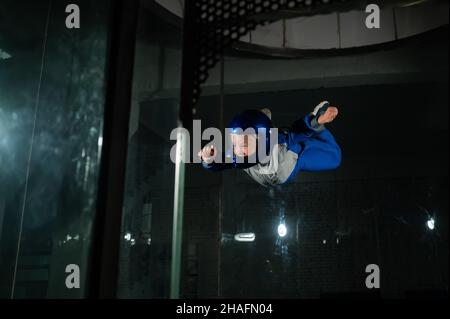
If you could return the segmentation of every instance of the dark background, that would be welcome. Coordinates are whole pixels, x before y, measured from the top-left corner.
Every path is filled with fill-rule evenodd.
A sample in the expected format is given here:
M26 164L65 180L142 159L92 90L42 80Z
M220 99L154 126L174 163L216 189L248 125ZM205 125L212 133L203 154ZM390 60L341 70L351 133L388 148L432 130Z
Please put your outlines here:
M314 77L290 81L277 81L289 67L286 60L263 59L255 60L243 58L234 52L228 52L224 66L224 91L221 97L217 80L220 76L220 65L211 71L211 80L205 84L195 119L201 119L203 129L225 125L235 113L245 109L268 107L272 110L275 126L287 126L310 111L323 99L339 107L340 115L329 127L344 152L342 166L333 172L300 173L295 182L269 191L253 181L243 172L234 170L216 174L206 171L198 164L186 165L186 172L182 281L182 296L189 298L233 297L238 298L308 298L350 296L399 298L417 296L442 296L447 294L448 282L448 60L448 26L421 36L420 41L409 41L386 48L372 48L358 53L324 56L291 62L293 67L306 67ZM138 60L135 72L136 79L150 72L144 66L153 63L157 75L155 94L140 99L137 131L130 138L126 198L123 229L142 233L143 205L151 203L151 247L143 240L134 246L123 245L119 297L163 298L169 295L171 250L174 166L168 156L174 142L169 140L170 131L176 126L178 91L165 89L173 70L179 67L171 58L178 46L161 39L173 39L177 33L156 19L145 19L137 52ZM374 292L365 287L366 265L377 263L381 270L381 289ZM285 212L288 234L282 241L276 240L280 211ZM257 239L252 243L235 243L232 236L239 232L254 232ZM255 74L263 74L275 80L269 82L238 84L241 78L250 79ZM437 227L432 231L425 226L429 217L434 217ZM155 30L167 34L154 42L150 40ZM157 54L148 55L145 45L155 48Z
M255 183L244 172L230 171L215 175L193 167L189 169L187 193L187 244L197 243L199 264L210 263L211 267L198 266L199 294L213 294L219 283L224 297L270 297L277 298L318 297L323 293L365 291L365 267L373 262L381 267L381 295L385 297L403 297L408 290L447 289L448 269L448 106L447 85L438 83L418 83L412 84L350 87L225 96L225 119L247 106L269 106L272 110L274 123L284 127L313 108L319 101L326 99L339 106L340 116L329 127L342 149L344 161L337 171L314 173L301 173L292 184L279 187L271 192ZM217 257L217 216L222 201L223 205L222 233L234 234L240 232L255 232L257 240L253 243L222 242L219 270L212 270ZM281 243L276 243L279 209L285 209L288 237ZM203 279L207 271L220 271L220 282ZM436 228L433 232L426 228L427 213L436 219ZM214 108L217 101L212 97L204 100L202 110ZM223 182L223 200L219 197Z
M344 76L353 72L351 67L341 67L345 85L326 77L327 71L322 69L325 85L313 89L283 90L245 94L226 94L236 88L226 86L228 79L239 75L225 63L224 125L235 113L244 109L268 107L272 110L275 126L287 126L311 110L323 99L339 107L339 117L329 127L343 150L342 166L334 172L300 173L295 182L270 191L252 181L244 172L230 171L214 174L193 165L188 166L186 194L185 296L213 297L218 294L224 297L314 298L335 293L368 293L365 284L365 267L373 262L381 268L381 289L377 292L383 297L404 297L433 291L437 294L446 292L448 285L448 63L446 56L449 47L443 39L448 33L448 28L437 36L431 34L420 44L408 44L386 51L374 52L375 56L388 55L385 63L378 66L387 74L374 85L367 84L374 76L367 74L358 79ZM220 126L220 95L201 98L198 115L203 127ZM423 66L421 73L410 75L407 67L400 78L389 74L397 54ZM285 210L288 235L281 243L276 241L280 210ZM238 243L226 239L239 232L256 232L256 241L252 243ZM436 228L431 232L425 225L431 216L436 220ZM252 70L243 68L239 71L243 74ZM264 69L265 64L262 60L259 68ZM356 55L355 62L363 57Z

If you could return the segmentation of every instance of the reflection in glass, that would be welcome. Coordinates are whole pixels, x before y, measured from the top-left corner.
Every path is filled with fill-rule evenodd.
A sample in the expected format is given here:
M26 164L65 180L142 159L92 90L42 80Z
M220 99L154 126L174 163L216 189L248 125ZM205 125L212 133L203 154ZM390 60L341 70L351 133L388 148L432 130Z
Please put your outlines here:
M321 101L328 100L340 107L341 113L330 128L343 150L343 164L338 170L311 174L302 171L293 183L270 189L257 185L240 170L230 170L212 174L198 165L188 165L186 183L183 291L186 298L315 298L353 294L364 297L368 292L364 283L366 266L375 263L380 266L383 278L379 295L388 298L402 298L415 293L426 295L431 291L445 294L448 288L448 147L448 115L448 47L443 39L448 38L448 14L439 12L442 5L447 9L448 4L441 2L435 6L395 9L399 21L388 25L393 29L398 26L399 37L409 40L395 43L390 47L368 46L397 40L395 33L383 28L370 36L369 31L353 27L361 15L353 12L340 15L341 32L326 32L324 26L337 27L336 13L288 19L263 26L245 36L225 53L223 65L217 65L204 85L195 118L202 119L202 127L223 127L233 116L246 109L270 108L275 126L282 128L309 111ZM255 241L243 242L241 234L254 234ZM304 49L336 49L318 53ZM344 48L360 47L356 50L338 49L340 39Z
M170 140L170 132L177 126L181 64L181 25L174 25L172 20L160 10L156 10L152 1L141 1L139 14L136 46L129 141L126 177L125 199L123 213L119 268L118 298L168 298L170 294L173 198L175 165L171 162L169 154L174 142Z
M78 1L79 5L84 8L83 27L77 31L64 28L65 7L70 1L14 1L6 0L0 2L0 133L0 298L80 298L86 294L85 280L89 270L87 262L91 237L91 225L95 211L103 120L104 94L104 82L108 1ZM67 266L73 264L80 267L80 289L68 289L65 283Z

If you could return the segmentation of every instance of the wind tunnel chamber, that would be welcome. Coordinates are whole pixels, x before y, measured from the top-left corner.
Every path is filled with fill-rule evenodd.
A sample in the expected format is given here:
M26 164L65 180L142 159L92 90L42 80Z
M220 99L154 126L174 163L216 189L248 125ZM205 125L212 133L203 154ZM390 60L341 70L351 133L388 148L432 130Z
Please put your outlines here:
M380 3L380 28L368 29L366 23L368 1L280 0L223 1L140 0L136 18L130 13L128 31L120 33L133 47L116 43L115 48L132 56L111 57L111 32L127 25L111 13L111 3L130 3L134 1L78 1L82 9L84 25L78 32L57 28L65 19L65 1L0 0L0 298L82 298L90 295L87 286L98 275L116 298L290 298L367 297L400 298L448 295L448 1L391 0ZM181 126L191 131L192 120L201 120L202 130L210 127L225 128L233 115L248 108L270 108L275 126L285 127L313 110L324 99L339 107L339 117L328 126L341 147L344 159L337 170L315 173L301 172L293 183L266 189L237 169L212 174L197 164L173 163L170 156L174 148L173 130ZM71 263L81 266L81 289L67 289L65 267ZM381 274L380 289L366 288L367 265L378 264ZM107 171L117 179L107 180L102 174L105 166L118 169ZM17 26L12 18L30 14L24 23ZM126 155L126 165L108 162ZM117 123L121 124L119 139L112 139ZM107 114L121 109L123 117ZM23 13L23 6L34 9ZM121 145L115 154L114 145Z
M448 3L444 1L387 1L380 9L381 29L369 29L365 26L367 1L194 1L186 8L183 1L142 1L137 45L126 193L122 234L119 297L163 298L172 296L169 287L175 271L180 271L179 296L187 298L320 298L344 296L398 298L429 294L446 296L448 287L448 119ZM233 170L212 174L197 164L184 164L182 255L179 269L171 260L174 247L172 228L174 203L175 168L168 155L175 141L169 139L170 131L177 126L177 113L187 129L194 119L201 120L202 130L211 127L224 128L233 115L247 108L271 108L275 126L287 126L310 111L323 99L339 106L340 116L329 127L343 150L343 163L337 170L317 173L301 173L293 183L270 189L259 186L241 171ZM381 271L381 288L373 290L366 288L366 266L377 264Z

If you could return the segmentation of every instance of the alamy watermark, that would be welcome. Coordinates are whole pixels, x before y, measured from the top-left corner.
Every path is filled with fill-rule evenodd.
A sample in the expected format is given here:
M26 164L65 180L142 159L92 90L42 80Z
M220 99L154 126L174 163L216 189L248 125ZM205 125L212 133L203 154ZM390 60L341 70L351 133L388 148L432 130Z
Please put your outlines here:
M177 128L173 129L170 135L170 140L178 141L170 150L170 158L173 163L177 163L177 158L185 163L202 163L202 158L196 155L203 149L212 146L214 149L214 162L217 163L245 163L257 163L257 159L260 159L270 155L274 147L278 142L278 128L258 128L258 133L254 128L249 128L245 130L238 128L225 128L225 139L224 139L220 129L213 127L207 128L202 133L201 124L201 120L193 120L192 139L189 131L184 128ZM246 147L257 150L246 156L234 156L234 152L237 145L232 140L232 136L247 136L254 137L246 139ZM181 148L177 147L178 143L182 143L186 143L185 147ZM184 149L183 154L181 154L177 157L177 150ZM210 141L207 145L202 148L202 141ZM192 154L191 152L191 140L192 141ZM225 140L225 145L223 145L223 140ZM191 160L191 154L193 155Z
M65 11L68 15L65 20L66 28L71 29L78 29L81 27L80 24L80 9L78 5L74 4L69 4L68 6L67 4Z
M368 289L379 289L380 287L380 269L378 265L374 264L371 264L366 266L365 272L370 274L366 277L365 284Z
M66 6L65 11L68 15L65 22L67 29L80 29L80 7L76 4L70 4ZM369 14L365 20L365 24L368 29L380 29L380 7L376 4L368 4L366 8L365 12Z
M66 277L65 284L68 289L79 289L80 287L80 268L78 265L74 264L70 264L66 266L65 271L68 275Z
M370 13L369 14L366 18L365 23L367 28L370 29L379 29L380 27L380 9L378 5L374 4L369 4L366 8L366 13Z

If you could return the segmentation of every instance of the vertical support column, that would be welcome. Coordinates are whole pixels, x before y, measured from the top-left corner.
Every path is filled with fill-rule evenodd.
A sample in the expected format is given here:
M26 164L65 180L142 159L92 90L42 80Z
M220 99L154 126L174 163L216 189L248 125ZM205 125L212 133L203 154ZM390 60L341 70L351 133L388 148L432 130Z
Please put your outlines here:
M89 297L107 299L116 298L117 283L119 270L120 236L124 195L130 114L131 108L134 61L139 4L139 0L111 0L110 5L111 18L109 22L108 57L107 65L108 67L103 136L103 143L97 205L97 213L94 220L92 234L92 248L90 254L89 290Z
M195 0L185 2L185 8L183 30L183 41L182 64L182 68L181 91L179 116L183 127L191 131L193 115L195 111L194 107L197 102L194 98L193 92L194 90L195 71L197 64L198 48L199 43L196 43L195 32L197 32L195 23L196 13Z
M182 244L182 237L184 206L184 187L185 165L184 159L188 159L185 155L187 150L186 146L189 138L188 132L192 129L193 109L195 102L193 97L195 64L196 50L197 48L194 42L195 22L195 14L196 12L195 1L185 1L184 15L183 36L182 71L180 105L179 115L180 127L177 137L176 162L174 197L174 201L172 247L171 274L170 295L170 299L178 299L180 295Z
M217 280L217 297L220 298L221 296L221 263L222 257L221 253L222 243L222 230L223 226L222 221L223 221L224 203L224 179L222 174L220 174L219 181L219 195L218 228L218 234L219 238L218 243L218 255L217 261L218 265ZM224 118L224 114L225 76L225 62L224 57L222 52L220 63L220 113L219 122L221 132L225 132Z
M394 29L394 39L397 40L398 40L398 26L397 21L396 8L394 5L392 8L393 17Z
M337 22L338 38L338 44L339 42L338 48L341 49L342 47L341 29L341 23L340 14L338 11L336 14L337 18Z
M180 129L177 134L176 155L176 162L174 194L173 230L172 239L171 277L170 298L173 299L178 299L180 295L180 279L181 269L182 247L183 225L184 191L185 169L185 165L184 161L186 152L186 142L189 137L186 130Z

